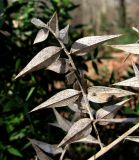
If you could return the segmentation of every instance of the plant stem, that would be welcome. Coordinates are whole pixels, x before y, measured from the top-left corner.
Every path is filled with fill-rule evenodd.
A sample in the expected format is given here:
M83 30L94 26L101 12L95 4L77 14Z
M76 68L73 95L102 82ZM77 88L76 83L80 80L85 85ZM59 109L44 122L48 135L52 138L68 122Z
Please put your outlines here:
M64 148L64 149L61 155L59 160L63 160L65 154L69 146L68 143Z
M139 123L138 123L135 125L126 132L119 137L111 143L105 147L103 148L93 156L88 159L89 160L95 160L107 152L117 144L123 140L129 135L137 129L139 128Z
M93 123L94 118L92 113L91 112L90 108L91 108L88 100L87 97L85 90L81 83L79 74L74 62L71 56L69 51L67 49L63 42L58 38L57 37L53 31L49 26L46 26L46 27L53 35L58 41L61 46L69 59L70 62L73 69L74 69L75 75L81 90L84 100L85 100L86 108L90 117L90 118L92 121ZM93 125L93 126L98 140L101 148L103 148L103 146L101 142L99 134L96 126L94 122Z

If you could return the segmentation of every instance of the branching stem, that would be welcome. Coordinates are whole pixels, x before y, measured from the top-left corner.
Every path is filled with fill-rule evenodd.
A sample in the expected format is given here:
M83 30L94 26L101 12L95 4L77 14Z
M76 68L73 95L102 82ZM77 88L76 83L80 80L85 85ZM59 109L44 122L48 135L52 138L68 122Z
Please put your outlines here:
M58 41L61 46L66 54L69 60L71 65L74 70L76 78L80 87L84 100L85 100L86 108L90 117L90 118L92 121L93 123L94 118L92 113L91 113L89 101L88 102L87 96L85 90L82 85L81 83L80 76L73 60L71 56L69 51L67 49L63 42L58 38L57 37L53 31L49 26L46 26L47 28L53 35ZM101 142L99 134L96 126L94 122L93 125L93 126L98 140L101 148L103 148L103 146Z

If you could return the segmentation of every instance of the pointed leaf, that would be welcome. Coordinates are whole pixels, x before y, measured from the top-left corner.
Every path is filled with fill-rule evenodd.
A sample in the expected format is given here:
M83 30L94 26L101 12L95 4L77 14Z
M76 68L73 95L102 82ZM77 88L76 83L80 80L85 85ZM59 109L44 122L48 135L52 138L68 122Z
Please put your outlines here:
M37 146L45 152L50 154L55 155L61 153L62 153L62 148L58 148L57 145L54 144L54 145L49 144L44 142L33 139L31 139L29 138L30 141L32 145L36 145Z
M32 144L33 147L36 152L37 156L39 159L40 160L52 160L49 156L44 153L37 145Z
M38 27L44 28L48 26L44 23L44 22L39 19L35 18L32 18L31 21L31 23Z
M86 137L81 139L74 142L72 143L88 143L95 144L99 144L99 141L97 139L90 135L89 135Z
M113 84L113 85L124 86L137 87L139 87L139 77L132 77L134 78L130 78L126 80Z
M49 26L58 38L59 35L59 29L58 20L57 13L55 12L52 17L48 23Z
M135 93L128 91L116 88L107 87L103 86L91 86L93 87L89 87L88 90L88 94L87 96L89 101L91 101L97 103L104 103L110 101L114 100L113 99L122 97L131 95L135 94Z
M57 109L53 109L55 115L59 125L61 129L63 129L65 132L69 132L67 131L71 128L72 124L72 123L61 116L56 110Z
M63 40L61 41L65 44L68 44L68 38L69 40L68 35L69 25L66 26L66 27L60 30L60 34L59 36L60 40Z
M60 55L61 48L59 47L53 46L49 46L51 47L47 47L40 51L26 66L16 77L15 79L23 75L34 71L37 70L48 67L50 65L57 59Z
M47 39L47 38L49 34L49 33L48 29L44 28L42 30L41 28L38 32L33 44L35 44L41 42L42 42Z
M76 90L71 89L68 89L64 90L56 94L41 104L33 109L31 112L41 109L46 108L50 108L61 107L66 106L70 104L75 102L78 98L80 94L80 92Z
M75 81L76 80L75 73L76 72L73 71L69 72L66 76L67 83L68 85L72 85Z
M50 70L54 71L54 72L63 74L68 72L70 68L70 64L68 59L62 58L60 58L57 60L49 66L48 67L47 69Z
M136 27L132 27L132 31L133 30L138 33L139 33L139 31Z
M132 62L132 64L134 71L136 77L139 77L139 72L138 68L134 62Z
M139 143L139 136L129 136L125 138L125 139Z
M73 142L78 140L87 136L91 133L92 128L91 124L91 120L88 118L85 118L81 119L73 124L73 125L70 129L67 134L64 138L60 143L58 146L58 147L68 144L73 143Z
M110 47L124 51L126 52L124 53L138 54L139 54L139 44L137 43L133 44L129 44L121 45L109 45Z
M92 49L97 47L98 45L103 43L107 41L118 37L122 35L119 34L117 35L112 35L96 36L90 36L79 39L75 42L74 43L71 48L71 49L70 53L73 54L79 55L83 55L87 52L91 51Z
M114 118L118 111L118 110L122 109L121 108L124 104L125 103L130 99L126 100L125 100L116 104L108 106L106 106L102 108L99 109L96 113L96 119L103 119L101 118L105 119L109 119ZM100 125L105 125L109 124L109 122L99 122Z

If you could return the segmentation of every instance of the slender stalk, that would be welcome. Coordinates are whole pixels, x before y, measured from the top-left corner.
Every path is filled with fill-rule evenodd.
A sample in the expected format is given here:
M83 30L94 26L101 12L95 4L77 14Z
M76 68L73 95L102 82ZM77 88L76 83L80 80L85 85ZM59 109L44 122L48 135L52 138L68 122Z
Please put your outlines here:
M116 145L123 140L129 135L137 129L139 128L139 123L138 123L135 125L126 132L119 137L111 143L105 147L104 147L98 152L93 156L88 159L89 160L95 160L107 152Z
M73 69L74 69L75 75L81 90L84 100L85 100L86 108L90 117L90 118L92 121L93 123L94 118L91 112L90 107L89 100L88 102L87 96L85 90L82 85L81 83L79 74L74 62L71 56L69 51L67 49L63 42L59 39L57 37L53 31L49 26L46 26L46 27L53 35L58 41L61 46L69 59L70 62ZM98 140L101 148L103 148L103 146L101 142L99 134L96 126L94 122L93 125L93 126Z
M68 143L64 148L64 149L61 155L59 160L63 160L65 154L69 146Z

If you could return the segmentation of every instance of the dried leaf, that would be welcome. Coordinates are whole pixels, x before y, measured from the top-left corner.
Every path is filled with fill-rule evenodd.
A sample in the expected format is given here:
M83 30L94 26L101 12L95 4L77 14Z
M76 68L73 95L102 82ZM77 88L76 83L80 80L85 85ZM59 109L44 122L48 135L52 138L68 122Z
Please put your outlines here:
M73 71L69 72L66 76L66 80L68 85L71 85L75 82L76 78L75 73L76 72Z
M89 135L86 137L81 139L74 142L72 143L88 143L95 144L99 144L99 141L97 139L90 135Z
M52 17L48 23L49 26L58 38L59 35L59 29L58 20L57 13L55 12Z
M139 44L137 43L133 44L129 44L121 45L109 45L110 47L124 51L128 53L135 54L139 54Z
M137 87L139 87L139 77L132 77L134 78L130 78L126 80L113 84L113 85L124 86Z
M107 87L103 86L91 86L93 87L89 87L88 90L88 94L87 96L89 101L91 101L97 103L103 103L114 100L116 98L118 98L131 95L136 94L134 93L129 91L116 88Z
M66 27L60 30L60 32L59 39L63 41L62 42L65 44L68 44L68 38L69 40L68 36L69 26L68 24Z
M88 118L85 118L81 119L73 124L73 125L70 129L67 134L64 138L60 143L58 146L58 147L68 144L73 143L73 142L78 140L87 136L91 133L92 128L91 124L91 120Z
M36 18L32 18L31 21L31 23L38 27L43 28L47 27L47 25L42 21L41 20Z
M32 144L33 147L36 152L37 156L39 159L40 160L52 160L52 158L51 158L47 155L36 145Z
M136 77L139 77L139 72L138 68L134 62L132 62L132 64L134 71Z
M139 143L139 136L129 136L125 138L125 139Z
M51 46L47 47L40 51L26 66L15 78L15 79L23 75L34 71L37 70L48 67L50 65L57 59L60 55L61 48L59 47L54 46Z
M61 107L66 106L70 104L75 102L78 98L80 94L80 92L76 90L71 89L68 89L64 90L56 94L41 104L33 109L31 112L41 109L46 108L50 108Z
M116 104L108 106L106 106L102 108L99 109L96 113L96 119L103 119L101 118L105 119L109 119L114 118L118 111L119 109L120 111L121 107L130 99L126 99L128 100L125 100ZM99 122L100 125L105 125L109 124L109 122Z
M41 42L42 42L47 39L47 38L49 34L49 33L48 29L44 28L42 30L41 28L38 32L33 44L35 44Z
M132 27L132 31L133 30L138 33L139 33L139 31L136 27Z
M68 105L68 106L71 110L75 112L80 112L78 113L82 112L80 111L77 104L76 103L72 104Z
M55 115L58 122L58 124L60 127L62 129L66 132L68 132L72 125L72 123L61 116L56 110L57 109L53 109Z
M58 60L53 63L49 66L48 67L47 69L50 70L54 71L54 72L63 74L68 72L70 68L70 64L68 59L63 58L59 58Z
M98 45L103 43L107 41L118 37L122 35L119 34L117 35L112 35L96 36L90 36L79 39L75 42L74 43L71 48L71 49L70 53L73 54L79 55L83 55L87 52L91 51L91 49L96 48Z
M37 146L42 150L47 153L54 155L61 153L62 153L63 149L62 151L62 148L58 148L57 145L53 144L53 145L40 141L34 139L30 139L29 137L29 139L32 145L36 145Z

